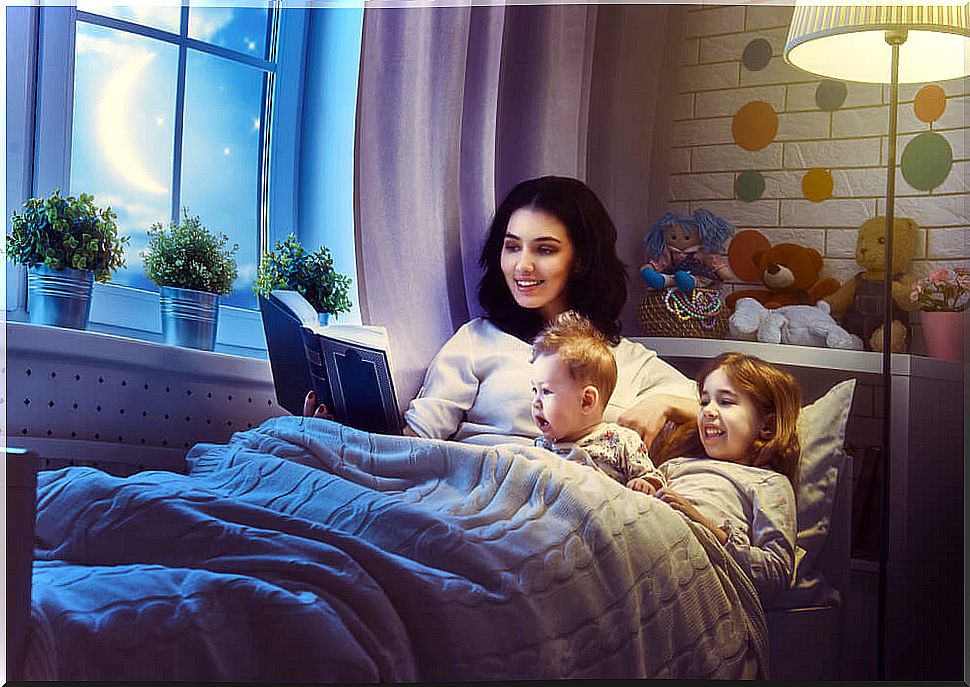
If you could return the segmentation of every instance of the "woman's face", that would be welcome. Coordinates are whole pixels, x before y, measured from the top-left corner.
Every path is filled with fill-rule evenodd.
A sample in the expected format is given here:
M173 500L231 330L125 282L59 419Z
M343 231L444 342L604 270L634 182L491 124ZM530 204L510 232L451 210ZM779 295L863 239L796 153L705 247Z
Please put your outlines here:
M501 266L508 287L516 303L524 308L538 310L546 322L567 309L566 297L569 280L574 270L575 249L565 226L553 216L543 212L527 208L519 208L510 218L504 240L501 256Z

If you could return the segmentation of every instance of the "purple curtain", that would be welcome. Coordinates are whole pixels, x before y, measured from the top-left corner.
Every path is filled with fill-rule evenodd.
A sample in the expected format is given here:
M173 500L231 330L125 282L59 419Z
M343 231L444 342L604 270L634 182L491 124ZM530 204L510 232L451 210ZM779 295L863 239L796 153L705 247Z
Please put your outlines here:
M508 7L365 8L357 114L355 203L358 280L362 321L387 326L393 344L399 399L404 406L416 393L429 360L459 325L480 313L477 300L478 253L497 201L520 180L547 173L583 177L603 198L611 212L626 218L641 214L646 197L666 198L666 182L649 173L660 162L653 129L670 124L655 115L663 78L650 75L660 67L675 9L667 6L541 5ZM641 255L626 259L635 268ZM611 121L622 122L622 130L611 127ZM629 227L641 234L645 226Z

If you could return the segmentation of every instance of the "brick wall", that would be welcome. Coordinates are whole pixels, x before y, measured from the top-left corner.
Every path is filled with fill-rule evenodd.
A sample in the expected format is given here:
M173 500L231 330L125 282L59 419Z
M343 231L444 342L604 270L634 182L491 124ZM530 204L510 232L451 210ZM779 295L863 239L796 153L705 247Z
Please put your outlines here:
M889 87L847 82L847 98L837 110L823 111L816 103L816 92L821 80L786 64L782 56L792 9L784 6L700 5L689 8L673 131L672 172L669 188L670 210L685 213L704 206L742 229L759 229L774 243L790 240L819 250L825 258L825 274L843 280L859 271L853 259L857 228L865 219L885 211ZM931 126L915 117L913 102L922 85L900 87L898 155L916 134L933 129L950 141L954 163L950 174L940 186L930 192L914 190L897 172L897 217L912 217L920 226L913 272L921 277L937 266L970 265L970 224L967 201L970 190L970 155L968 151L968 78L938 83L946 91L946 109ZM778 115L778 132L772 143L754 152L739 148L732 136L732 119L741 106L751 101L767 101ZM802 192L802 179L808 168L828 168L835 183L831 198L820 202L807 201ZM735 197L735 178L744 170L758 170L766 182L761 198L747 203ZM743 50L751 41L762 38L770 42L773 54L764 69L750 70L742 61Z

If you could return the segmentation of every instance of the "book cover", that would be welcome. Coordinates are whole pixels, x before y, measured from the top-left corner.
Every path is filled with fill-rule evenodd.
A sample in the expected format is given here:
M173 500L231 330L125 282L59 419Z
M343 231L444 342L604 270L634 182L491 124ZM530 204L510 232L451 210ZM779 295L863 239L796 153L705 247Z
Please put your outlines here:
M326 404L338 422L367 431L388 434L401 434L402 424L393 384L391 359L386 331L381 327L336 324L327 326L320 325L318 315L302 295L294 291L275 290L266 297L260 297L260 306L278 404L294 415L302 414L304 398L308 390L313 389L319 402Z

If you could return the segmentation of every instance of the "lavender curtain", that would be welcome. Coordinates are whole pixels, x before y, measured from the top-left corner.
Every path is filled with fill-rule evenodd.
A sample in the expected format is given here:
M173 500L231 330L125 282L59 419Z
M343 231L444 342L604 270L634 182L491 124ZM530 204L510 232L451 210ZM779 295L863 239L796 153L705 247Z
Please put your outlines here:
M618 110L644 112L640 86L636 101L626 102L621 91L651 65L626 65L619 80L610 76L610 61L631 58L599 46L604 40L614 44L627 30L613 6L576 5L415 8L366 8L364 18L356 139L355 222L361 313L364 321L386 325L393 342L399 401L405 405L416 393L429 360L458 326L477 314L478 253L497 200L522 179L549 173L582 177L599 191L589 171L591 159L603 178L603 187L614 197L635 188L637 198L647 197L642 174L627 184L616 183L607 158L643 155L643 147L618 141L601 150L592 150L591 134L603 138L604 126L590 119L611 120ZM658 27L641 20L636 27L650 29L650 35L630 36L626 43L653 42L655 52L665 49L668 7L634 6L644 18L661 18ZM624 125L652 132L656 122L627 117ZM606 100L591 105L591 93L597 93ZM594 87L596 73L603 75L605 83ZM639 169L652 164L649 159L633 165ZM598 27L598 16L609 15ZM656 103L656 92L645 99ZM627 262L639 264L639 255Z

